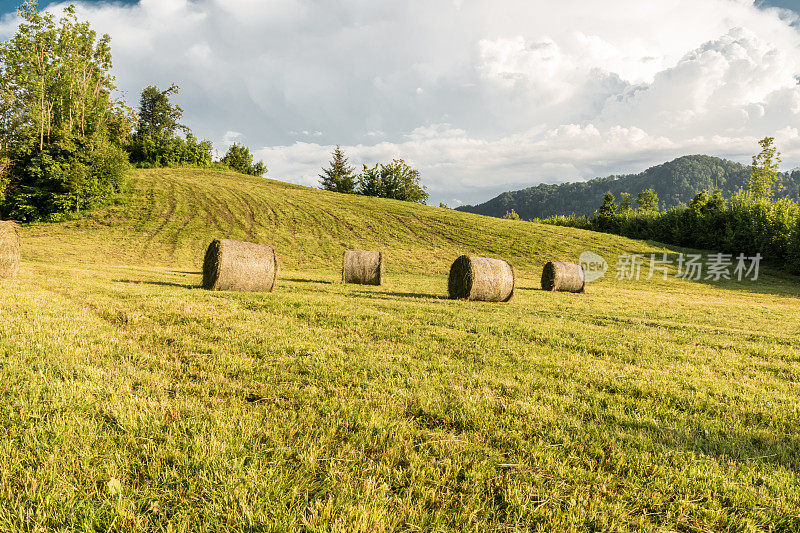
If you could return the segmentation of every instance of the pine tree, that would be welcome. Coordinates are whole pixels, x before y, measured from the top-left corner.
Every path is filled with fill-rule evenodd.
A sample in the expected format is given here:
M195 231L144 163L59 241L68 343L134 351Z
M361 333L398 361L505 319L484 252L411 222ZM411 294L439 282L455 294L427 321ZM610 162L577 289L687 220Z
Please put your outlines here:
M617 204L616 206L614 195L610 192L605 193L602 204L598 211L598 215L602 217L611 217L616 213L617 209Z
M348 166L348 160L338 144L332 154L333 158L330 163L330 168L323 168L323 174L319 174L320 180L321 188L331 191L346 193L355 193L356 178L354 174L354 167Z

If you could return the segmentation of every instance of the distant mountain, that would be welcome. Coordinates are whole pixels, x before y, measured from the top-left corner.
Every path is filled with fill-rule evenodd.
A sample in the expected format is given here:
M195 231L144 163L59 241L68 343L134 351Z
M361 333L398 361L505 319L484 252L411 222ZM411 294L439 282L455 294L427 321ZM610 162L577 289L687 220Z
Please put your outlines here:
M719 187L727 199L746 185L750 171L748 166L724 159L705 155L689 155L650 168L638 174L614 175L582 182L576 182L559 185L543 184L525 189L502 194L480 205L457 207L461 211L491 216L500 217L512 209L523 219L544 218L556 215L591 215L601 205L604 194L610 190L619 201L621 193L628 192L635 198L640 191L650 188L656 191L660 201L659 207L663 209L686 203L701 190ZM800 169L784 175L785 190L776 196L800 199Z

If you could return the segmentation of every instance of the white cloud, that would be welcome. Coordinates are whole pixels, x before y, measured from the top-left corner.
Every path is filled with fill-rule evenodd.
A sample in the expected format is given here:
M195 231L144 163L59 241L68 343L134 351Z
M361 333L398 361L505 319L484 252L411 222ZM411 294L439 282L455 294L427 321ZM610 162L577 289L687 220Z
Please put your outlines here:
M221 144L227 148L235 143L240 141L243 136L242 132L231 131L227 131L222 137Z
M213 139L223 149L236 140L244 140L266 161L272 176L313 185L334 144L341 144L356 165L402 157L419 168L437 203L455 197L471 203L506 189L636 170L687 153L708 153L748 161L760 136L775 135L787 168L800 165L800 33L797 16L788 11L758 9L751 0L610 1L595 9L582 0L471 0L409 0L405 2L270 0L142 0L138 5L82 4L78 9L98 31L111 33L117 80L132 104L146 84L180 84L184 119L200 137ZM0 21L0 38L13 32L13 20Z

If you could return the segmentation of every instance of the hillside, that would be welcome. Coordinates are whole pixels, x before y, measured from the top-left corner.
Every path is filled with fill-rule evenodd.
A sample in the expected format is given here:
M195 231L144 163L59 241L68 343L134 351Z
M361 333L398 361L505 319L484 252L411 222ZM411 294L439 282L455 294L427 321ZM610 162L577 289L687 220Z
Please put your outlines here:
M574 261L586 247L611 254L640 245L636 241L563 228L508 222L450 210L398 201L335 193L232 173L186 169L139 170L132 174L132 195L127 204L106 209L73 223L32 225L25 229L24 259L38 261L199 268L208 243L217 236L274 245L285 268L329 268L339 264L343 250L380 248L385 250L390 271L412 273L446 272L453 259L461 253L477 253L508 257L523 271L535 270L552 258Z
M668 208L687 202L701 190L719 187L727 199L746 185L749 174L749 167L727 160L704 155L692 155L678 158L672 161L652 167L638 174L614 175L587 181L553 185L544 184L516 191L504 193L482 204L474 206L460 206L457 210L496 217L500 217L513 208L523 219L545 218L556 215L590 215L601 205L604 194L610 190L618 200L622 192L630 193L634 199L640 191L651 188L657 192L661 208ZM777 196L800 200L800 170L784 174L783 182L786 189Z
M23 227L24 259L18 278L0 285L0 531L460 531L797 531L800 526L800 388L800 313L798 279L765 269L757 281L695 282L669 277L614 280L616 254L678 252L660 245L579 230L491 218L439 208L336 194L237 174L186 170L150 170L133 173L131 200L75 222ZM209 239L222 236L275 244L283 265L273 293L210 292L200 289L200 264ZM456 255L467 252L511 258L519 273L515 298L503 304L446 300L447 268ZM589 248L612 262L611 272L580 295L539 291L540 265L548 259L572 260ZM341 251L347 247L381 248L387 255L386 283L380 287L341 283Z

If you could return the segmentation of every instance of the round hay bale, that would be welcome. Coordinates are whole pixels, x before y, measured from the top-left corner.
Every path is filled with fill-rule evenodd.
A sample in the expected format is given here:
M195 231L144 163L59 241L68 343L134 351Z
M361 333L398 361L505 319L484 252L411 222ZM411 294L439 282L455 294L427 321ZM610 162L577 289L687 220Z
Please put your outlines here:
M272 291L276 282L278 267L276 254L272 247L247 242L225 239L215 239L210 244L205 255L203 270L203 288L210 290L224 291L228 290L239 291L268 292Z
M21 249L19 229L16 223L5 221L0 221L0 279L12 279L17 275L20 265L20 247Z
M382 253L378 251L368 251L360 250L354 251L348 250L343 253L343 262L342 279L344 283L348 283L370 285L382 285L383 272Z
M512 264L504 260L462 255L455 260L451 267L448 282L448 290L450 299L461 299L497 302L506 302L513 296L515 287L515 273Z
M548 262L543 269L541 281L542 289L548 291L583 292L585 288L585 274L582 267L578 264L563 262Z

